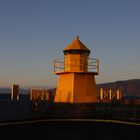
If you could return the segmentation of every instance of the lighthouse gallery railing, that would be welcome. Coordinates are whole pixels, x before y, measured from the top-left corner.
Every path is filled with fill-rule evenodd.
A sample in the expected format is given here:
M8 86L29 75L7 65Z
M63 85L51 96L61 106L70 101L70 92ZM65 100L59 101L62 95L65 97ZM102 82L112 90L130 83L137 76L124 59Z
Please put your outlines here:
M71 67L78 67L84 65L82 64L79 65L78 63L77 65L75 64L74 66L71 64L66 64L65 65L64 60L56 59L54 61L54 71L55 73L60 72L65 72L65 66L69 67L67 66ZM99 72L99 60L97 59L89 58L88 61L87 65L86 68L87 66L87 71L85 72L94 72L98 74ZM75 61L76 61L76 59L72 60Z

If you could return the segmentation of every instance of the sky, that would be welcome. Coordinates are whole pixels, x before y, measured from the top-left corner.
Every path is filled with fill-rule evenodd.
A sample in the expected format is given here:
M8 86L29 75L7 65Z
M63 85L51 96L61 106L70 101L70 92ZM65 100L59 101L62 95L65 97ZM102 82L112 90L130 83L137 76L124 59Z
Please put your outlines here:
M100 62L100 72L98 76L96 76L96 83L103 83L112 82L120 80L139 79L140 77L140 4L140 0L0 0L0 87L5 86L10 86L15 83L21 86L35 86L56 87L58 78L53 72L53 61L57 58L63 58L63 49L72 42L78 34L80 40L91 50L90 57L93 58L98 58Z

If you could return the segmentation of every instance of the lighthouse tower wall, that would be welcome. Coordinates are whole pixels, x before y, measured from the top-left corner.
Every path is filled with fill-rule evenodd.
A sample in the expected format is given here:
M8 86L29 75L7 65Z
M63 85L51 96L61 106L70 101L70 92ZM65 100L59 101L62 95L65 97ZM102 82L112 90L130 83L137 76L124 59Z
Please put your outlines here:
M56 102L60 102L77 103L92 102L96 102L97 100L97 96L95 80L94 75L89 74L77 73L68 73L66 74L61 74L59 77L59 79L56 92L55 101Z
M74 86L73 88L74 84L73 85L74 78L73 80L74 76L73 75L75 74L71 73L69 74L61 74L59 77L57 88L55 97L54 101L57 102L71 102L72 104L73 100L73 90Z
M97 100L97 95L95 81L94 75L88 74L77 74L77 72L74 76L74 84L75 82L74 87L75 85L74 90L74 98L73 102L79 103L80 102L96 102Z

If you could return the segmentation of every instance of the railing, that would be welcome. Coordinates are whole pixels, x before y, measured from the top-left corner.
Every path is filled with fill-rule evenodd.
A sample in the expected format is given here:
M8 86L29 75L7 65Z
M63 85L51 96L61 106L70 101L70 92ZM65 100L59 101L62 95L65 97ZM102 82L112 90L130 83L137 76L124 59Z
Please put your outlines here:
M75 69L76 67L80 69L78 71L80 72L94 72L98 74L99 72L99 61L98 59L88 58L88 61L87 62L78 59L74 59L70 60L76 62L73 64L65 64L64 61L63 61L59 59L55 59L54 62L54 72L57 73L61 72L65 72L67 71L68 73L68 69L65 68L71 68ZM76 72L77 72L77 70L75 71ZM86 66L85 64L86 63Z
M98 96L100 100L111 100L115 99L118 100L122 99L122 94L121 90L117 89L118 90L106 89L100 88L100 90L98 90Z
M97 59L89 58L88 61L88 66L87 64L88 69L89 73L90 71L99 73L99 60Z
M57 59L55 59L54 62L54 72L57 72L64 71L64 61Z

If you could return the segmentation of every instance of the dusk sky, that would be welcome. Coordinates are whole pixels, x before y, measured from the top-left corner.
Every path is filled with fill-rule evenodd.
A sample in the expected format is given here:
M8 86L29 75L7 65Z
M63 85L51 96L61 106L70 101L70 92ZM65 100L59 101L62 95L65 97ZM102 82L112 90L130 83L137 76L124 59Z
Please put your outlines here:
M90 58L98 58L100 61L100 72L99 76L96 76L96 83L101 83L112 82L120 80L136 79L140 78L140 0L0 0L0 87L5 86L10 86L14 83L18 84L21 86L51 86L55 87L57 83L57 76L53 74L53 60L56 58L63 58L63 49L74 40L74 38L78 35L80 40L91 50Z

